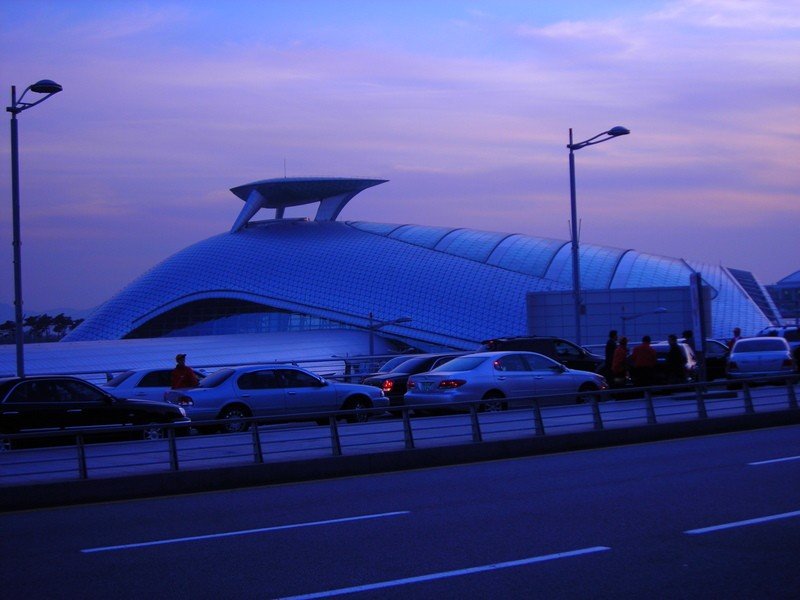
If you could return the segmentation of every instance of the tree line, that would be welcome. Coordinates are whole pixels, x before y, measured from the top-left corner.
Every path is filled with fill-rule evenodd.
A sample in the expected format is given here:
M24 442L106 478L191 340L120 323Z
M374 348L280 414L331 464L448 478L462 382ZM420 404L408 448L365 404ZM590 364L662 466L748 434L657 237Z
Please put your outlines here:
M84 319L74 319L62 313L52 316L45 313L40 315L29 315L24 318L23 323L24 338L26 342L45 342L58 341L84 321ZM16 325L14 321L8 320L0 325L0 343L14 343Z

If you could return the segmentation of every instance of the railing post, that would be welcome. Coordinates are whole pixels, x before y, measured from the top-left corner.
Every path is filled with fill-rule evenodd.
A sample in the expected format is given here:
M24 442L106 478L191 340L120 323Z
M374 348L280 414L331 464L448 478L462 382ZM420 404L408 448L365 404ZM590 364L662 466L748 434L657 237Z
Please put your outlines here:
M697 410L698 418L703 419L707 418L708 416L703 395L704 387L698 384L695 389L696 389L696 396Z
M545 428L541 408L539 404L538 399L534 399L533 405L534 417L535 435L540 436L545 436Z
M83 439L83 435L76 435L76 445L78 462L79 478L82 479L88 479L88 472L86 458L85 448Z
M334 456L341 456L342 452L338 429L337 419L335 415L329 415L329 421L331 438L332 452Z
M657 423L654 405L651 391L646 389L645 393L645 397L647 416L647 423L651 425Z
M408 449L414 449L414 442L409 411L408 407L403 407L402 414L404 434L405 448Z
M479 423L477 411L477 405L473 402L469 407L471 424L472 428L472 436L473 442L482 442L482 436Z
M179 465L178 458L176 441L175 436L175 432L174 428L170 427L167 431L168 444L170 461L170 468L173 472L179 470Z
M789 408L794 409L798 409L798 402L796 392L794 388L793 380L787 378L786 382Z
M604 429L602 418L598 401L596 396L591 396L591 404L593 416L594 426L594 430L600 430Z
M745 413L747 414L751 414L755 413L750 387L746 381L743 385L742 391L744 403Z
M258 426L258 422L253 422L251 430L252 434L253 447L254 459L255 463L260 464L264 462L263 455L262 447L260 437L260 431Z

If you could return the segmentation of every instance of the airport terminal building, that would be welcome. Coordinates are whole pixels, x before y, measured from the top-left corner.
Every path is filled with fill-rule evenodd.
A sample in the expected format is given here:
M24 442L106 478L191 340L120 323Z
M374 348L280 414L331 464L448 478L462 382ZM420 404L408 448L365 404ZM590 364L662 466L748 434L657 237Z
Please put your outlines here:
M538 333L536 306L544 306L552 297L568 297L573 287L570 241L458 228L336 220L340 212L354 196L384 180L332 178L285 178L259 181L231 189L245 204L230 230L194 244L153 267L97 309L62 342L254 334L274 336L303 331L367 331L402 348L471 350L490 337ZM624 249L586 244L580 247L580 278L588 303L601 292L615 292L602 311L588 305L581 336L583 343L603 342L607 331L621 324L619 312L644 318L627 322L629 327L649 327L653 335L693 328L685 310L651 309L659 300L646 292L688 287L691 274L699 273L708 289L710 323L705 333L710 337L728 338L734 326L751 335L777 321L778 313L767 291L749 272ZM315 218L284 218L285 208L319 202ZM564 303L564 337L571 337L572 307Z

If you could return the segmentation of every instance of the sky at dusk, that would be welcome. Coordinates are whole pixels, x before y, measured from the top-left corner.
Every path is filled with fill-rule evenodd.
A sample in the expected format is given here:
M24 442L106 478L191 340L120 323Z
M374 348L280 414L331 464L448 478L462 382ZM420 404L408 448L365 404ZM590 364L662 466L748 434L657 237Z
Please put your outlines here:
M766 285L800 269L800 3L780 0L574 1L161 1L6 0L0 4L0 82L9 106L11 85L19 92L44 77L61 83L65 91L19 116L24 308L26 314L66 307L85 309L101 304L146 270L190 244L229 230L243 205L229 188L264 178L315 176L375 177L391 180L354 198L338 219L461 227L569 239L568 131L579 141L621 124L632 134L575 152L581 241L751 270ZM0 304L13 305L10 139L8 124L0 129L0 188ZM287 216L313 216L317 205L287 210Z

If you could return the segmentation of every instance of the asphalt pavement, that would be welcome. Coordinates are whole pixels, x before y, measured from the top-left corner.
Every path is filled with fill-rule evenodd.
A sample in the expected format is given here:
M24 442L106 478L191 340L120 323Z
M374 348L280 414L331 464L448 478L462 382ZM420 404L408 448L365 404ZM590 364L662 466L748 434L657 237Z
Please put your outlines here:
M0 514L3 596L10 598L129 598L155 595L200 598L615 598L796 598L800 579L800 425L534 457L248 489Z

